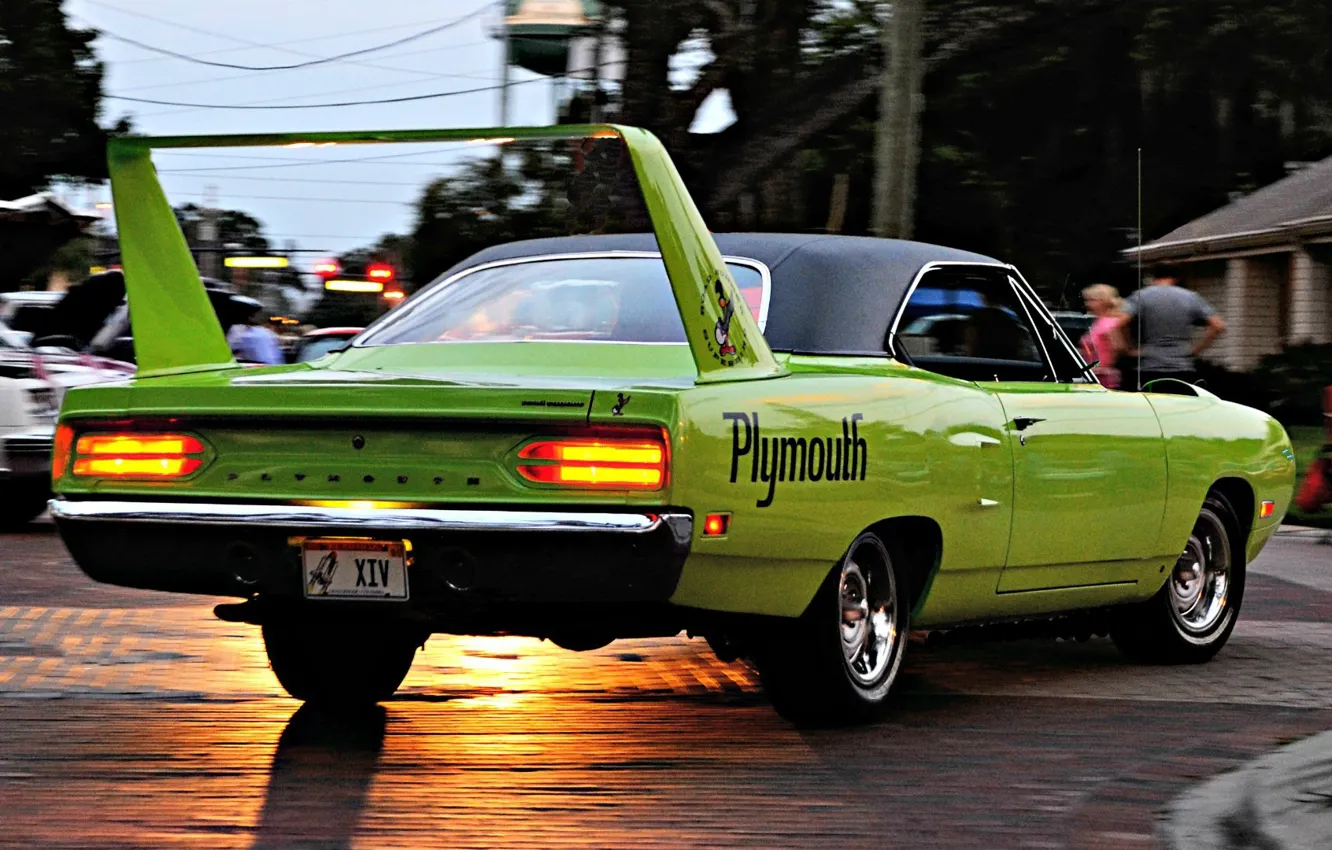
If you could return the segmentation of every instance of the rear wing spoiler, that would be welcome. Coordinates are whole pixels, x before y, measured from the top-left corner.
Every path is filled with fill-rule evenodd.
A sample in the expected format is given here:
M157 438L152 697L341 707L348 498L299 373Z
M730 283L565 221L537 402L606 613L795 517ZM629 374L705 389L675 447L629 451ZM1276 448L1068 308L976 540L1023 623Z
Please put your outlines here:
M506 128L161 137L115 137L108 142L108 163L139 373L149 375L206 370L236 366L220 325L210 305L198 269L150 159L152 149L467 141L482 139L552 140L619 136L627 147L687 335L699 383L772 377L783 371L765 342L695 204L666 151L656 137L642 129L613 125L583 125L545 128Z

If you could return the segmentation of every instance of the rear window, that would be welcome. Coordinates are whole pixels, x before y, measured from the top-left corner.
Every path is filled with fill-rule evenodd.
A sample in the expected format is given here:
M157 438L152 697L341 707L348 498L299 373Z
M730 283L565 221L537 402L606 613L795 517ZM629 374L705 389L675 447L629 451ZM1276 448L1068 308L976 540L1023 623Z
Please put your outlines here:
M357 345L377 345L437 342L573 341L640 343L685 343L685 333L663 263L658 257L577 257L505 263L470 270L440 282L365 334ZM761 326L766 278L755 264L728 261L727 265L752 314Z

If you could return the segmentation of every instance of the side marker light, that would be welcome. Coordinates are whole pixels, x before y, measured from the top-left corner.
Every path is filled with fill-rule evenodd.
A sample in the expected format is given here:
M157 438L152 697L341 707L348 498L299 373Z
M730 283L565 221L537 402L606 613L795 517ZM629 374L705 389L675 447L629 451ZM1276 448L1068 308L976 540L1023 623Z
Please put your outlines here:
M1260 507L1260 518L1270 518L1274 513L1275 509L1275 505L1274 501L1266 500L1261 502Z
M706 515L703 526L703 537L722 537L726 535L729 529L731 517L731 513L711 513Z

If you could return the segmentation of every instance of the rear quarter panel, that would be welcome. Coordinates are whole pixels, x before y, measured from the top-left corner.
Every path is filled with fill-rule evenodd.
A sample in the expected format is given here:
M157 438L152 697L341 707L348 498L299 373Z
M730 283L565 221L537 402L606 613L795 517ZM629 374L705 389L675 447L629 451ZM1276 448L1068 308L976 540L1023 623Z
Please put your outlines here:
M935 583L930 603L975 616L991 609L1007 546L1011 499L1004 494L998 507L982 508L977 501L984 486L1011 489L1011 458L999 403L970 385L878 360L881 376L848 373L796 374L776 379L699 387L682 393L673 462L673 499L696 512L695 538L673 603L720 611L793 616L801 614L856 535L887 517L930 517L939 525L945 542L938 570L951 581ZM731 512L732 522L725 538L702 537L702 516L715 512ZM855 475L828 480L829 453L840 458L850 444ZM782 457L782 440L786 440L786 462L775 484L769 479ZM983 454L974 441L977 433L993 441Z

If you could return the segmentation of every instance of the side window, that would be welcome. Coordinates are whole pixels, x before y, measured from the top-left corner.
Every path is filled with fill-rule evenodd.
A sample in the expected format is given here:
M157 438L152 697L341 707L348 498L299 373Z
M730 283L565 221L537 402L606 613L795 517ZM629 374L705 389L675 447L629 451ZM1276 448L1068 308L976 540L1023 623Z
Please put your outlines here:
M1041 342L1033 330L1030 313L1003 271L971 268L945 268L930 271L920 280L904 308L891 343L893 350L903 349L916 366L960 379L980 381L1053 381Z

